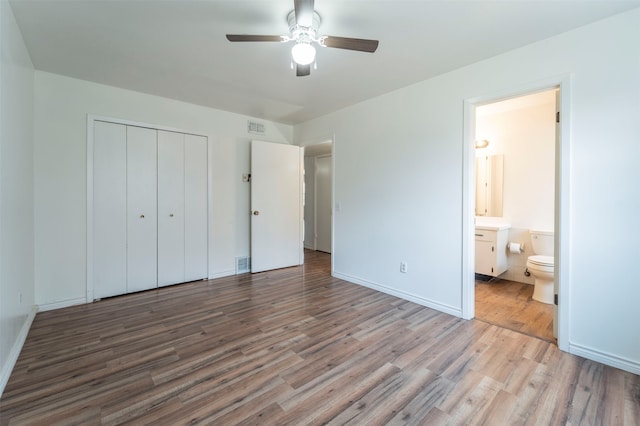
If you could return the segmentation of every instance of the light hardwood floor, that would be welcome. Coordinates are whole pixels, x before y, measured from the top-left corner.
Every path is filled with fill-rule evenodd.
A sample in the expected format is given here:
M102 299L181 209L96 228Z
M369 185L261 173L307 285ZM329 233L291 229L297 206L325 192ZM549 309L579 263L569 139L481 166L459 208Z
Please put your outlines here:
M305 266L169 287L38 314L0 402L0 425L104 424L259 424L263 425L346 424L440 424L635 425L640 420L640 377L559 351L554 344L481 321L466 321L329 276L329 255L307 251Z
M499 279L492 279L490 282L476 280L475 287L475 315L476 319L536 337L555 343L557 339L553 337L553 306L532 300L534 285Z

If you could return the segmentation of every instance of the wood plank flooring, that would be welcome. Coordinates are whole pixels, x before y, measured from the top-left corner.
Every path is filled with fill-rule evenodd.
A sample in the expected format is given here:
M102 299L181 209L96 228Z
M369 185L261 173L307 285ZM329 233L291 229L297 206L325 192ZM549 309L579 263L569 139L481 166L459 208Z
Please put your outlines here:
M500 279L493 279L489 281L482 281L476 280L475 287L476 296L475 315L476 319L543 339L555 344L556 340L553 336L553 309L552 305L542 303L532 299L534 286L529 284Z
M559 351L554 344L481 321L467 321L331 277L328 254L307 252L304 266L252 275L248 274L164 288L38 314L0 402L0 425L146 424L163 425L198 424L242 425L377 424L597 425L637 425L640 418L640 377Z

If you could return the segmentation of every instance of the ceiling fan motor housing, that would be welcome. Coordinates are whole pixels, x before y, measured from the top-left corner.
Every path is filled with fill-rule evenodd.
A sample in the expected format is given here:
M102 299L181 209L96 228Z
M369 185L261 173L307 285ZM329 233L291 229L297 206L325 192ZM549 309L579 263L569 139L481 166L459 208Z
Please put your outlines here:
M297 24L295 10L293 10L288 14L287 19L291 36L291 40L298 42L310 43L314 41L319 42L316 38L319 27L321 23L321 19L318 13L314 11L313 15L312 24L310 27L304 27Z

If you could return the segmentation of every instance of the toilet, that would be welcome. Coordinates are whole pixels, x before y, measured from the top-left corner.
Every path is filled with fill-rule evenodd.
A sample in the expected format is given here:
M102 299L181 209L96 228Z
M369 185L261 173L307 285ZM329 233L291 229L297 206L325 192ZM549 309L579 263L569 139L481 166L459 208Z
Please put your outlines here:
M530 232L533 251L535 255L529 256L526 263L527 270L534 278L534 292L532 298L537 301L548 304L554 304L554 233L551 231L531 230Z

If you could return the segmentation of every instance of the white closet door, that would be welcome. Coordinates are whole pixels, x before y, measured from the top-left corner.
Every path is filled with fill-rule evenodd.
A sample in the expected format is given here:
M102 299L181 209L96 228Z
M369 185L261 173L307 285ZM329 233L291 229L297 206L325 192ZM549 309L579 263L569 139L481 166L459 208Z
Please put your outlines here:
M190 281L207 278L208 274L208 231L207 218L208 214L207 199L207 141L206 137L190 135L185 135L185 260L185 281Z
M152 129L128 126L127 131L127 235L128 239L127 260L127 287L128 293L157 287L157 170L156 159L157 131Z
M185 232L184 205L185 172L184 163L185 159L184 148L184 134L165 131L158 131L158 285L162 286L185 282Z
M126 183L126 126L118 124L96 121L94 125L93 192L94 196L93 207L93 275L94 295L96 299L127 293L127 261L126 196L127 192Z

